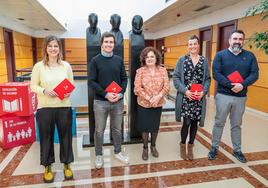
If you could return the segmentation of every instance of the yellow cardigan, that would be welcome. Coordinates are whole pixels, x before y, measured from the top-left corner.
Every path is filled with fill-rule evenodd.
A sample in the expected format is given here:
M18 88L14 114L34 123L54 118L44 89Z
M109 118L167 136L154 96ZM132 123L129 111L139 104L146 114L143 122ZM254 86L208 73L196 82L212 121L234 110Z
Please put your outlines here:
M43 94L44 89L48 89L53 90L60 82L66 78L71 82L73 83L73 73L70 64L64 61L63 60L61 65L56 67L49 67L44 64L43 61L39 61L41 62L36 63L33 68L31 78L31 90L36 93L37 93L38 101L38 108L51 107L70 107L71 103L69 97L67 97L62 100L61 100L57 97L51 97Z

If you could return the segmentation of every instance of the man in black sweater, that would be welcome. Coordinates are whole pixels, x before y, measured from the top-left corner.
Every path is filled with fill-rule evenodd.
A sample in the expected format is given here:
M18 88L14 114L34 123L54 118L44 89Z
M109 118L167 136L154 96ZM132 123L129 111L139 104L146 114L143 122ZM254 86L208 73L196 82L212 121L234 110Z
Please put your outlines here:
M212 66L214 80L215 79L218 84L217 90L217 94L215 98L216 108L215 123L213 128L212 139L212 147L208 155L208 159L212 160L216 158L218 147L222 136L223 130L228 113L230 117L231 131L231 137L233 148L233 155L241 162L245 163L246 159L241 150L241 129L242 119L245 109L247 91L247 87L255 82L258 78L258 70L259 72L257 61L253 53L250 52L243 49L242 48L245 36L244 32L240 30L235 30L237 31L232 32L229 39L229 48L221 51L217 53ZM239 81L232 81L237 79Z
M114 147L115 158L126 164L128 163L128 159L121 151L121 126L123 115L124 106L123 101L123 96L127 86L127 76L125 70L124 64L122 58L113 54L113 50L115 45L115 38L113 34L105 31L101 38L101 53L94 57L92 60L89 72L89 87L93 87L95 91L94 101L94 105L95 125L96 125L94 137L95 143L95 150L96 156L95 165L97 169L101 168L103 165L103 139L104 131L106 127L106 123L108 115L110 115L110 123L112 131L112 135ZM123 89L119 92L105 92L106 88L114 81Z

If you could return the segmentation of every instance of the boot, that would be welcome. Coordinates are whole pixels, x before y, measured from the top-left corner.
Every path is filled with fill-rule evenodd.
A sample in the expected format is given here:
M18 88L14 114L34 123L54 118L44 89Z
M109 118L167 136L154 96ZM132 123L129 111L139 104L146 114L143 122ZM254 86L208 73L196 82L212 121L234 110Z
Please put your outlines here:
M187 151L188 151L187 155L189 160L193 160L194 158L193 152L193 148L194 144L188 144L187 147Z
M143 148L142 157L143 160L148 160L148 148L144 149L146 148Z
M186 144L184 144L180 143L180 156L183 160L187 160L186 151Z
M70 164L64 164L64 176L66 180L74 179L73 178L73 173L70 167Z
M151 150L152 156L158 158L159 156L159 154L155 146L151 146L150 148Z
M45 166L45 171L43 175L43 179L45 183L52 183L54 179L54 175L52 171L50 164L49 166Z

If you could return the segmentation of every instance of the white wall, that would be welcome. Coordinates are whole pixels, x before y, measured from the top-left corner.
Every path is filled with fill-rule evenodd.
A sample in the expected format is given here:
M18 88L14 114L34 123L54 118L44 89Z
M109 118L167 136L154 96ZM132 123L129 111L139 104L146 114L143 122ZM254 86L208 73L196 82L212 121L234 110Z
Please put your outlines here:
M165 0L98 0L91 1L93 0L38 0L46 9L50 11L53 16L62 23L66 25L67 31L63 33L56 33L59 37L74 38L86 38L86 28L89 26L88 21L88 15L91 13L96 13L98 16L98 26L102 32L111 30L111 26L109 22L111 14L118 13L121 17L121 23L120 30L123 32L124 38L128 38L128 33L131 29L131 21L134 15L140 15L143 17L144 21L168 6L169 6L177 0L172 0L165 4ZM35 31L34 35L37 37L42 37L49 34L55 34L55 31Z
M245 15L246 10L250 7L257 4L258 0L242 0L244 1L239 1L239 3L233 5L217 11L211 13L200 17L195 18L175 26L155 33L146 33L146 35L145 36L149 39L154 39L161 38L179 33L180 33L200 28L220 23L244 17Z
M35 31L27 27L26 26L3 17L0 17L0 25L4 26L8 26L8 28L36 37L43 37L49 34L54 34L60 37L67 38L85 38L86 34L86 29L89 25L87 19L89 14L93 12L97 14L99 19L98 27L100 28L102 32L110 30L111 26L109 22L110 16L115 13L119 14L121 17L121 24L120 28L123 33L124 38L128 38L128 33L131 29L131 21L134 15L139 14L146 20L163 9L172 4L177 0L171 0L166 4L164 0L93 0L38 0L62 25L66 26L67 31L63 32L53 31ZM191 30L227 21L243 17L245 15L245 11L249 7L256 4L259 0L242 0L238 3L231 6L191 20L167 29L154 33L145 33L145 39L155 39Z

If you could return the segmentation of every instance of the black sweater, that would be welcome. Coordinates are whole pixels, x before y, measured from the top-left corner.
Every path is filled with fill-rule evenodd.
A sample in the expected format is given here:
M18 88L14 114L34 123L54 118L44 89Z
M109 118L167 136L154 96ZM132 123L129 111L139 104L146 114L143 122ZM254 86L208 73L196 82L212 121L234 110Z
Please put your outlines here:
M213 77L217 82L218 83L217 92L224 94L229 95L240 97L245 97L247 93L247 87L255 82L258 78L258 74L259 70L256 58L255 58L254 54L248 51L244 50L242 50L242 52L237 55L235 55L227 49L226 49L217 53L213 63L212 69L213 71ZM243 90L238 93L236 93L231 90L233 86L227 77L230 74L234 72L234 71L238 71L243 78L244 81L241 83L244 87Z
M113 81L114 81L120 86L121 86L122 90L120 93L123 95L126 89L127 85L127 76L125 70L124 64L122 58L116 55L114 55L111 57L106 57L100 54L99 54L92 59L89 71L89 75L88 80L89 87L91 87L95 89L95 99L100 100L107 100L105 97L107 93L106 94L105 90L109 84Z

